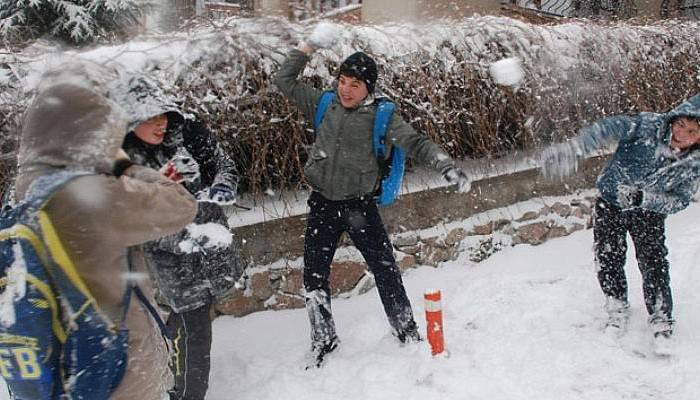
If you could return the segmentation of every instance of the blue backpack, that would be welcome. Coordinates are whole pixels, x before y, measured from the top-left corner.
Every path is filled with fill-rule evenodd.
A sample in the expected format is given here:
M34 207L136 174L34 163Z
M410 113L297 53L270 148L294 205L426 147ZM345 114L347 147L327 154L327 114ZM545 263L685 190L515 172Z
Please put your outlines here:
M60 172L40 177L33 183L24 200L12 206L4 206L0 218L0 371L16 400L46 400L69 399L101 400L107 398L120 382L126 370L128 333L124 322L132 291L141 299L145 299L138 287L129 284L123 296L123 314L118 326L102 313L64 248L47 213L41 209L55 191L72 179L86 174L72 172Z
M378 205L385 206L392 204L397 197L400 191L405 169L405 162L406 156L404 150L394 145L388 158L386 156L386 137L387 129L392 117L393 112L395 108L395 104L386 98L380 98L378 102L374 123L373 132L373 150L378 162L380 166L381 179L377 201ZM321 124L325 113L337 94L333 91L326 91L321 95L317 107L314 122L314 130L317 131Z

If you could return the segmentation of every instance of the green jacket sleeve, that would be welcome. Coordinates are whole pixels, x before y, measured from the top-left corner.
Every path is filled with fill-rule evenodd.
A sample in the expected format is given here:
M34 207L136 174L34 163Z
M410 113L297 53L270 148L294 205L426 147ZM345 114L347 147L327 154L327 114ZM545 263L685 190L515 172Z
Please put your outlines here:
M408 156L416 160L421 164L435 169L441 172L448 166L454 166L454 162L448 154L438 145L425 136L417 132L406 122L402 119L397 110L392 117L392 119L387 136L391 145L396 145L407 153Z
M298 77L305 67L309 60L309 56L297 49L293 49L282 64L274 79L274 83L278 88L291 102L295 104L304 115L308 121L313 121L317 105L322 92L299 81Z

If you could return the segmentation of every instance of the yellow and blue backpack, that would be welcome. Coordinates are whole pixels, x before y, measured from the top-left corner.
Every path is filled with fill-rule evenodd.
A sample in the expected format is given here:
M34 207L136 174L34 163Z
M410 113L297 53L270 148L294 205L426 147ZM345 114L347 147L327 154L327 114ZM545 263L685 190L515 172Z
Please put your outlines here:
M99 308L61 243L49 217L42 209L54 192L73 178L84 174L64 171L43 176L35 181L23 201L11 206L4 206L0 218L0 375L7 383L16 400L46 400L69 399L101 400L107 398L121 380L126 369L128 333L124 321L131 294L139 288L128 284L123 297L123 310L122 321L111 321Z

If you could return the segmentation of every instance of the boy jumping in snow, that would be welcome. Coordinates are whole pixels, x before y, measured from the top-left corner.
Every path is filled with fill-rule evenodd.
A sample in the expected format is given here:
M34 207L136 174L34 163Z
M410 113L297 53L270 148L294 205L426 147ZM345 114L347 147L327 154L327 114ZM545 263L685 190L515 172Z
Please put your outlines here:
M608 144L617 142L617 147L609 163L598 178L599 195L594 212L594 245L598 279L606 300L605 308L608 314L607 331L617 335L624 333L629 317L629 307L627 295L627 283L624 269L627 248L626 235L629 232L635 247L639 266L643 280L643 291L651 329L657 351L665 352L673 331L672 301L665 235L665 216L682 210L688 206L700 183L700 95L696 95L666 114L642 113L635 116L616 116L603 119L582 129L580 135L570 141L548 148L543 154L545 174L551 176L569 174L575 167L578 159Z
M365 53L357 52L348 57L340 67L335 89L336 94L316 132L316 138L304 169L305 175L313 190L308 202L310 209L305 235L304 264L304 284L306 292L306 305L311 325L312 352L314 360L311 366L320 366L326 354L334 350L338 344L331 308L329 280L331 263L342 233L347 231L355 245L362 254L375 278L377 287L394 335L402 342L419 341L420 337L393 253L391 244L377 208L376 199L381 176L379 163L373 151L372 136L379 95L375 90L377 79L377 67L374 60ZM291 51L275 77L275 84L303 113L309 122L314 120L322 92L299 81L298 77L316 49L331 47L337 36L331 25L320 24L300 47ZM398 146L421 163L438 169L449 182L457 183L461 191L469 191L470 181L441 148L426 137L419 134L397 114L393 113L387 132L387 146Z

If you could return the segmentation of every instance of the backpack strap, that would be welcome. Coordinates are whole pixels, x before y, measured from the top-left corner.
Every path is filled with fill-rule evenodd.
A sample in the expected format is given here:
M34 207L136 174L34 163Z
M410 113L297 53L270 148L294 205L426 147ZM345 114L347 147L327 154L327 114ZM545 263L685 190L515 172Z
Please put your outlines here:
M378 99L378 107L374 121L373 136L373 149L377 158L386 158L386 152L385 139L389 124L395 109L395 104L386 98ZM316 111L313 125L315 132L320 127L326 112L336 95L335 91L329 90L323 92L319 100Z
M378 102L373 131L373 147L380 169L380 180L377 192L377 204L381 206L386 206L392 204L400 192L405 166L405 160L406 156L405 151L396 145L392 146L390 152L387 151L386 138L389 125L396 107L393 102L385 98L379 98Z
M166 339L166 344L168 344L168 340L172 340L172 338L169 334L166 325L158 312L145 295L140 287L136 284L128 283L124 296L123 303L123 308L124 312L123 317L123 321L125 321L130 301L131 292L135 293L137 298L146 312L150 314L158 326L162 337ZM132 250L130 247L127 251L127 258L129 270L131 273L133 270L133 257Z
M73 179L82 176L90 175L90 173L83 171L74 171L62 170L39 176L33 181L25 194L23 204L30 210L36 210L40 209L52 194Z
M323 92L320 98L316 109L314 121L313 123L314 131L317 132L323 120L325 113L332 102L336 95L335 91L331 90L328 90Z
M374 122L373 135L373 147L375 155L381 162L387 158L386 146L386 135L395 107L394 103L387 99L379 99Z
M142 305L153 317L159 327L162 335L166 338L171 339L168 334L166 325L153 305L149 302L147 298L141 289L138 285L133 285L133 290L137 296Z

